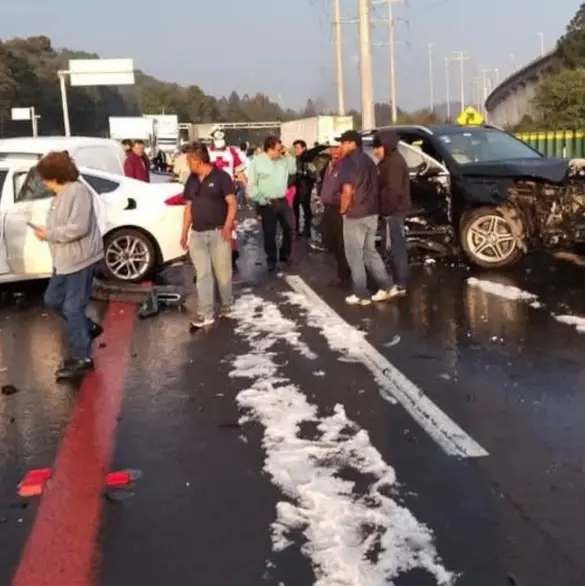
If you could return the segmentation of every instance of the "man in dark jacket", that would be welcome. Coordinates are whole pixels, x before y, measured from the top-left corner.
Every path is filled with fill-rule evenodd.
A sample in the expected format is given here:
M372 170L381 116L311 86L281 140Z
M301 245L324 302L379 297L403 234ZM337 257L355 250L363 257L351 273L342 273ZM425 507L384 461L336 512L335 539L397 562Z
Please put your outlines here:
M341 149L339 144L332 143L329 147L329 152L331 159L323 170L319 188L319 196L323 205L323 214L321 226L323 234L323 243L328 251L334 254L337 267L337 278L334 284L342 287L351 286L351 272L345 254L343 235L343 218L340 213L341 195L342 186L339 175L339 165L341 158Z
M307 148L306 142L302 140L296 140L293 144L296 156L297 172L295 178L295 182L296 192L293 204L293 208L296 224L297 236L302 236L307 238L311 238L312 216L311 201L312 191L316 181L314 173L310 163L306 158ZM301 208L303 213L303 226L301 231L300 218Z
M124 166L124 172L126 176L135 179L146 182L150 182L150 162L145 153L145 145L143 141L136 140L133 144L131 152L127 156Z
M394 131L384 131L375 135L373 141L374 152L379 161L380 214L385 223L385 231L386 246L390 245L390 256L393 278L395 284L391 292L393 296L402 296L406 294L406 286L408 275L408 256L404 224L406 215L411 210L410 189L410 181L408 165L398 149L399 137Z

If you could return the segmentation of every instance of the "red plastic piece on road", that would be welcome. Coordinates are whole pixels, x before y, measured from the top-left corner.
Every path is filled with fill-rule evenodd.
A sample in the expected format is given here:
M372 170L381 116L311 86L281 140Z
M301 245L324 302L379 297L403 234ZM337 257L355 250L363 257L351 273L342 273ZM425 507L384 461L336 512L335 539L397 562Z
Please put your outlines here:
M18 495L23 498L42 495L47 482L51 478L52 474L51 469L45 468L47 469L36 469L28 472L18 486Z
M108 474L106 478L106 486L111 487L119 487L126 486L130 484L132 479L130 473L126 471L122 471L118 472L113 472Z

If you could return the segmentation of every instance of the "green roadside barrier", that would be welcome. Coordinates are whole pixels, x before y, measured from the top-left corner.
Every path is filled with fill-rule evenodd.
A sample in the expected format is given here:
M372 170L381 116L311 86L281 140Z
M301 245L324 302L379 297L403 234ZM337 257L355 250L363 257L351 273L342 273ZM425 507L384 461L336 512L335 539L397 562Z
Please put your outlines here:
M545 156L571 159L572 158L585 158L585 131L563 130L542 130L535 132L528 132L516 133L515 136Z

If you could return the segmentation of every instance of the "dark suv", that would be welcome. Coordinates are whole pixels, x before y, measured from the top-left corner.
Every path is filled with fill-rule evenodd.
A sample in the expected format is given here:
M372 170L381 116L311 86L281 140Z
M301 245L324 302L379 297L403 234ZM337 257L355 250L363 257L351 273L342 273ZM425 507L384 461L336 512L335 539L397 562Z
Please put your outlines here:
M411 174L413 209L407 220L408 237L411 244L439 252L454 252L462 250L472 263L481 267L494 269L511 266L526 253L537 248L558 249L585 241L585 182L582 171L585 160L570 161L547 158L510 134L491 126L466 127L446 125L442 126L400 126L381 128L396 131L401 140L399 147L408 164ZM364 133L364 148L371 151L372 131Z

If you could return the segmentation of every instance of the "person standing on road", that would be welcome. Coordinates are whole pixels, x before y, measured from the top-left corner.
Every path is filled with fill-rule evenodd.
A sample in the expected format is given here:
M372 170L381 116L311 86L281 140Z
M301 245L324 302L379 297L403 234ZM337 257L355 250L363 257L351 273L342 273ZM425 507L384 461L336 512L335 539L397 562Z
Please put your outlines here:
M339 169L342 158L341 146L337 143L332 143L329 147L329 154L331 158L324 170L321 182L319 195L323 206L323 214L321 227L323 232L323 242L326 249L334 255L337 268L337 278L333 285L345 287L351 285L351 272L345 254L343 235L343 218L340 213L341 195L342 186L340 180Z
M379 160L378 168L379 176L381 215L385 222L384 239L390 241L385 243L385 249L389 246L394 285L391 291L391 296L404 296L406 292L406 287L408 275L408 254L406 242L404 225L406 214L411 210L409 168L404 158L398 150L399 137L394 131L384 131L375 135L373 139L374 152Z
M253 158L248 169L248 191L251 198L257 206L257 211L261 219L263 231L264 245L269 272L276 270L278 262L285 264L289 264L291 260L293 228L293 213L286 199L286 193L296 170L294 158L282 154L282 144L279 138L270 135L264 142L264 153ZM282 242L280 251L277 251L276 237L278 224L282 230Z
M182 145L180 150L180 154L175 160L173 168L173 173L175 177L178 181L184 185L187 181L191 173L191 171L187 159L187 152L189 148L189 145Z
M296 168L297 170L295 184L296 191L293 206L297 237L311 238L312 218L311 200L313 188L315 186L316 178L309 161L305 159L307 148L307 143L303 140L296 140L293 144L296 157ZM302 231L300 222L301 208L303 213L303 226Z
M48 213L46 227L33 227L37 239L48 242L53 264L53 273L44 296L44 301L47 306L58 311L66 322L69 342L69 357L63 361L56 373L57 380L78 378L94 368L91 352L91 342L103 332L101 326L86 316L97 266L104 256L103 241L95 213L92 193L79 179L80 174L75 164L65 151L46 154L38 163L36 171L48 190L54 195Z
M359 132L351 130L346 132L340 137L341 147L344 157L340 167L340 180L342 188L340 213L343 217L343 233L345 253L351 272L353 284L353 294L345 299L347 303L353 305L367 305L374 301L383 301L390 298L391 281L383 262L375 246L380 210L380 200L378 188L378 172L375 162L362 150L362 138ZM373 296L368 293L366 268L379 288Z
M227 173L213 165L207 148L204 144L196 143L188 149L187 158L191 170L191 174L185 186L184 197L190 203L185 206L181 244L184 249L189 251L197 277L197 318L190 323L191 330L196 330L214 324L214 291L216 283L220 298L220 317L225 317L229 315L233 301L232 290L232 233L237 211L234 180Z
M150 182L150 162L145 152L145 142L138 140L132 144L132 149L128 154L124 164L124 172L127 177L146 182Z
M132 141L128 139L124 139L121 143L125 153L127 155L131 152L132 148Z

